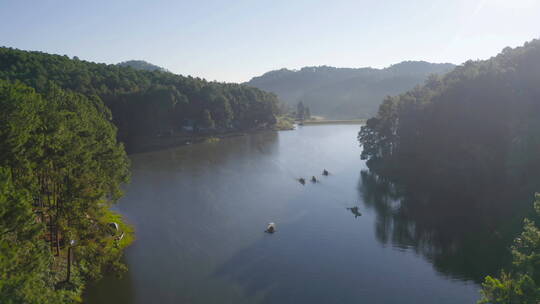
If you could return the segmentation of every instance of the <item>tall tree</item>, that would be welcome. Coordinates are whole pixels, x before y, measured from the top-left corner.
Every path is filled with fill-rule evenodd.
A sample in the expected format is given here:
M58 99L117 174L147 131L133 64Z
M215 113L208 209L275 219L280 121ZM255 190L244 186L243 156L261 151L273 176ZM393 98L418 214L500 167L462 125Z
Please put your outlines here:
M52 260L49 250L43 240L43 224L39 222L32 210L33 201L29 192L24 190L17 190L12 181L10 169L0 167L0 302L8 304L27 303L63 303L62 292L55 292L53 279L48 273Z
M305 107L302 101L299 101L297 105L297 119L302 120L306 119L305 118Z
M36 94L34 90L20 83L10 83L0 79L0 156L0 181L5 183L0 185L0 221L1 245L0 266L0 289L16 303L49 303L38 299L40 294L54 300L68 301L80 293L85 278L98 278L104 266L121 267L119 261L122 249L128 242L118 242L109 234L108 223L113 216L108 207L121 196L120 185L129 179L128 162L123 146L116 141L116 129L110 122L111 114L98 97L87 98L80 94L64 91L53 84L48 84L42 95ZM74 284L62 285L65 275L66 246L76 239L77 268ZM118 221L128 234L127 227L117 218ZM19 289L13 290L16 283L21 285Z

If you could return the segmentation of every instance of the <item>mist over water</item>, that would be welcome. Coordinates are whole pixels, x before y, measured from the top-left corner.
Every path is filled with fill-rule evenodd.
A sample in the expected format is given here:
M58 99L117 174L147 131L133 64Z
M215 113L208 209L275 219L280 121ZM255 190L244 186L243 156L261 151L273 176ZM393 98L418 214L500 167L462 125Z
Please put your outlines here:
M480 263L478 272L482 272L481 255L476 256L470 251L456 250L456 238L440 238L432 242L414 238L415 221L413 217L405 221L389 220L394 202L381 205L381 186L369 181L364 162L360 158L361 149L356 140L359 125L303 126L294 131L261 133L226 139L217 143L192 145L156 152L132 155L132 182L126 189L126 194L116 207L136 229L137 241L126 251L125 259L130 271L120 280L110 276L88 288L85 300L89 303L474 303L479 297L476 274L461 271L460 263ZM321 182L301 185L296 178L315 176ZM277 233L269 234L263 232L268 222L276 222ZM321 176L322 169L328 169L330 176ZM460 225L458 220L446 224ZM486 245L478 241L478 247Z

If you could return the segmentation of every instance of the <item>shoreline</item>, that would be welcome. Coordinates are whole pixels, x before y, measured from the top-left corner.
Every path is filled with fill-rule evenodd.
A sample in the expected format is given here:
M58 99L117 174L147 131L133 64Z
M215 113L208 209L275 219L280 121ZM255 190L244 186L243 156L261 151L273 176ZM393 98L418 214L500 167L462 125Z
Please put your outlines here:
M294 126L287 128L273 128L257 129L245 131L239 131L220 133L196 134L182 134L163 137L140 137L134 140L136 142L125 146L128 147L126 151L128 155L130 155L167 149L206 142L215 142L226 138L242 136L250 134L265 132L273 132L294 130Z
M145 136L136 138L129 144L124 143L126 147L126 151L128 155L156 151L206 142L215 142L227 138L241 136L263 132L274 132L295 130L296 126L311 125L347 124L356 124L360 125L365 123L368 119L352 119L348 120L309 120L302 122L297 122L293 124L279 127L276 126L269 128L256 129L244 131L235 131L220 133L202 133L196 134L180 133L175 135L159 137L155 136Z
M351 119L347 120L306 120L302 122L298 122L299 125L309 125L330 124L365 124L367 120L368 119Z

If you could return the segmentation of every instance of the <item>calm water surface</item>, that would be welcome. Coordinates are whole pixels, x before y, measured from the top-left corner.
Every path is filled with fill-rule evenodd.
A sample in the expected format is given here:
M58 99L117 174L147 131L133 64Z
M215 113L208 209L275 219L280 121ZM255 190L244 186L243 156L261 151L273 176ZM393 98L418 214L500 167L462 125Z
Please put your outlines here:
M195 145L132 156L132 182L116 208L135 226L137 239L124 256L130 271L121 279L109 277L90 287L85 298L88 303L342 303L474 303L478 298L479 286L465 277L436 270L430 260L416 248L403 245L397 246L381 237L381 218L372 202L364 201L361 170L367 169L359 157L361 151L355 138L360 126L354 125L301 126L298 130L275 133L263 133L227 139L217 143ZM320 178L320 183L302 185L295 178L313 176ZM277 232L272 235L262 233L268 222L276 222ZM348 208L356 206L363 215L356 217ZM325 167L332 174L327 177L319 175Z

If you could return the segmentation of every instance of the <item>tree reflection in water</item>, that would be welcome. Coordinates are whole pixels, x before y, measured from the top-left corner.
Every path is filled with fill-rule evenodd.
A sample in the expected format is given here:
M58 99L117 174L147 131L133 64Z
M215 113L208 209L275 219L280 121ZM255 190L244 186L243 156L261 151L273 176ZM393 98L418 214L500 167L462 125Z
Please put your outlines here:
M440 273L455 278L473 280L480 283L486 275L496 273L510 261L509 247L521 224L524 215L517 212L502 217L501 206L506 197L496 193L470 196L458 191L451 193L436 192L438 189L425 189L415 188L415 191L407 191L375 173L366 170L361 172L358 189L366 208L376 211L376 237L383 244L388 244L401 250L413 250L427 258Z

